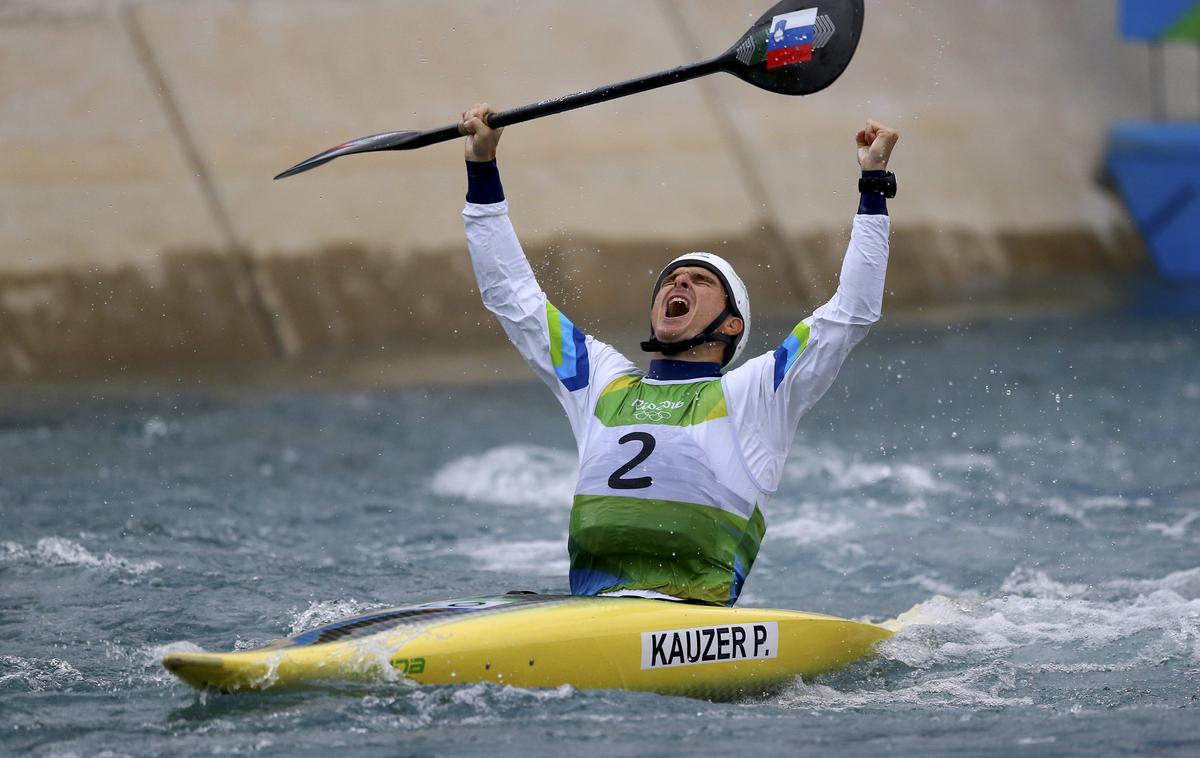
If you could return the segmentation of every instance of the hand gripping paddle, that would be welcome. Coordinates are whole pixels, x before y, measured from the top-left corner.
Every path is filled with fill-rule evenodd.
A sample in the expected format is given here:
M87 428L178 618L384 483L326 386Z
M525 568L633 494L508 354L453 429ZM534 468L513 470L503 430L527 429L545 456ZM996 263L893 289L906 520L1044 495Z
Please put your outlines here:
M805 95L821 90L835 81L850 63L861 35L864 15L863 0L783 0L775 4L721 56L693 64L488 115L487 124L495 129L724 71L767 91L790 95ZM414 149L463 136L460 123L432 130L387 132L355 139L304 160L276 176L275 180L301 173L344 155L377 151Z

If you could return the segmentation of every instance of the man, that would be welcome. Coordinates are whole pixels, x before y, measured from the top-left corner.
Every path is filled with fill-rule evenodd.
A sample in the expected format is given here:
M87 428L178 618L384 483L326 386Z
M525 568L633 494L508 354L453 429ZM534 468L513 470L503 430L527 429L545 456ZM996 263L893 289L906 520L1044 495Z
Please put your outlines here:
M794 328L777 350L753 358L722 375L721 369L734 363L745 346L752 319L745 285L725 260L704 252L679 257L666 266L652 290L650 338L641 345L652 357L645 373L610 346L582 333L541 291L509 221L495 158L502 129L491 129L483 122L491 107L480 103L462 114L469 185L464 217L471 258L484 305L497 316L510 339L566 410L579 450L580 468L569 527L570 583L572 594L623 595L732 606L753 564L766 528L762 510L778 485L799 420L829 388L847 354L880 316L888 249L889 220L884 193L894 195L894 178L885 169L899 134L871 120L856 134L863 189L837 291L831 300Z

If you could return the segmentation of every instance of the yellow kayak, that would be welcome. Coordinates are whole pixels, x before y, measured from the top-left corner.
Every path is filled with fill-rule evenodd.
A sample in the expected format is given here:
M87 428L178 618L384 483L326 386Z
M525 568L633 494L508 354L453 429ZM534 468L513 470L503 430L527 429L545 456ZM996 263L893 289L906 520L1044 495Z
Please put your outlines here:
M173 652L164 657L163 666L193 687L227 692L303 685L324 681L377 679L400 675L420 684L491 682L525 688L550 688L568 684L579 689L626 689L718 699L765 693L799 676L808 677L839 668L870 653L873 645L893 634L882 626L813 613L784 610L716 607L637 598L609 598L511 593L506 595L456 599L380 610L336 621L257 649L225 653Z

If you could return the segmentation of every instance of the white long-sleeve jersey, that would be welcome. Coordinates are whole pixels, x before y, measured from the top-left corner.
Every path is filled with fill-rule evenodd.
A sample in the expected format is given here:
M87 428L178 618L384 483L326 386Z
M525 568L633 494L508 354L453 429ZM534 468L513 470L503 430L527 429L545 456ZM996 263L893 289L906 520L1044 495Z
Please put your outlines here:
M799 420L831 386L846 356L880 316L888 251L889 216L857 214L835 295L795 327L776 350L755 357L719 377L680 380L652 379L613 347L585 334L551 303L538 284L510 222L507 201L486 204L468 202L463 212L472 263L484 304L499 319L510 340L564 407L579 448L580 470L571 522L571 587L576 594L636 594L732 605L751 566L766 528L762 510L778 486Z

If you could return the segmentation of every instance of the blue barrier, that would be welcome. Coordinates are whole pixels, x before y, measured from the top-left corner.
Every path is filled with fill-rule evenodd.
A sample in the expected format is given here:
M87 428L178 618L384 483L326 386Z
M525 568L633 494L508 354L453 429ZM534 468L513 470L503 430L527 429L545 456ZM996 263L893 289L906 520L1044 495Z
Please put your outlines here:
M1200 281L1200 123L1160 123L1118 124L1112 131L1106 164L1159 270L1167 277Z
M1197 18L1200 14L1200 0L1123 0L1120 6L1119 28L1124 36L1129 39L1151 41L1170 39L1182 40L1195 38Z

